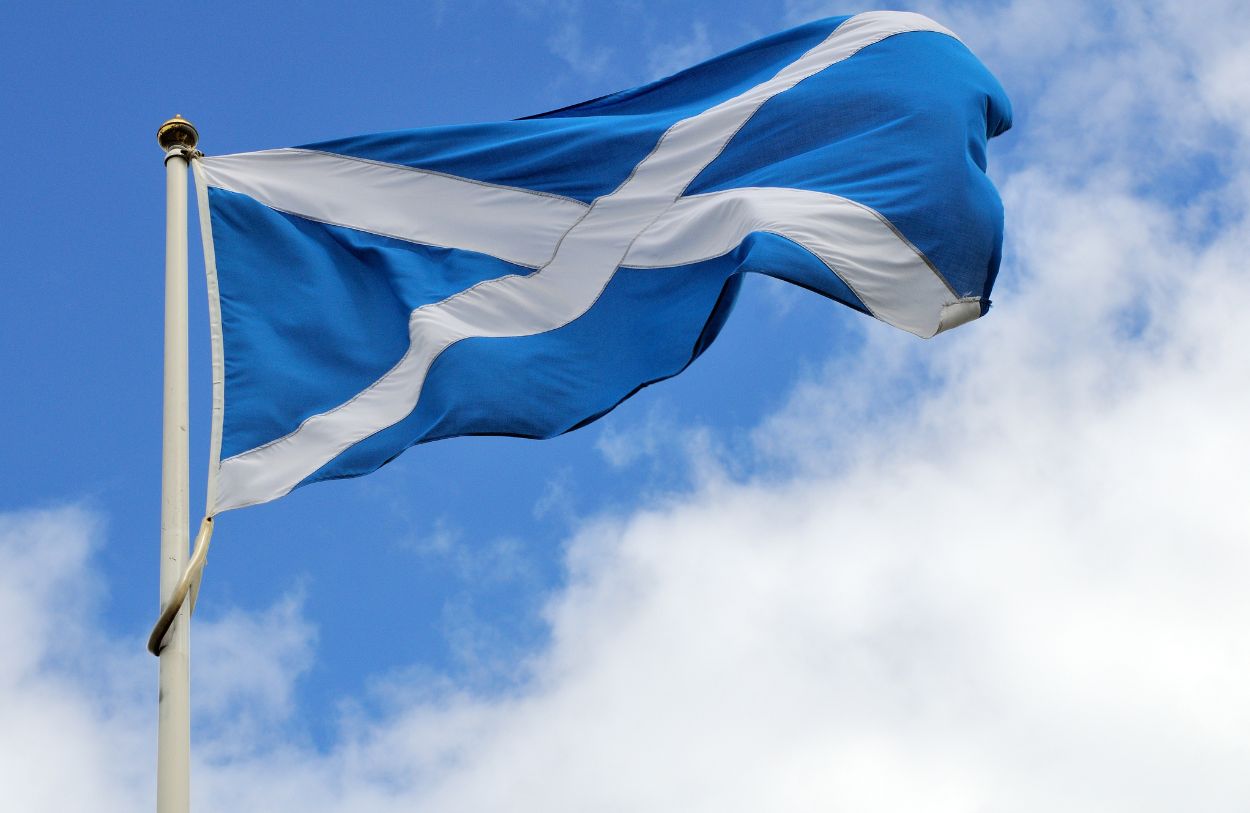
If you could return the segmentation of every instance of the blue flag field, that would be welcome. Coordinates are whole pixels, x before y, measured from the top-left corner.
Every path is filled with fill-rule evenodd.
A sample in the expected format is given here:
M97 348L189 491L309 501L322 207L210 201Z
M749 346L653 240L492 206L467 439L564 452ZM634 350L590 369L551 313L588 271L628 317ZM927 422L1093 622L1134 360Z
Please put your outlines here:
M594 421L642 387L677 374L711 344L731 310L745 271L790 281L924 338L984 315L999 264L1003 224L1002 203L985 173L987 141L1010 127L1010 105L997 81L955 35L920 14L873 12L819 21L764 39L655 83L521 120L367 135L295 148L200 158L194 165L205 235L214 344L213 470L209 514L272 500L305 483L369 473L414 444L459 435L551 437Z

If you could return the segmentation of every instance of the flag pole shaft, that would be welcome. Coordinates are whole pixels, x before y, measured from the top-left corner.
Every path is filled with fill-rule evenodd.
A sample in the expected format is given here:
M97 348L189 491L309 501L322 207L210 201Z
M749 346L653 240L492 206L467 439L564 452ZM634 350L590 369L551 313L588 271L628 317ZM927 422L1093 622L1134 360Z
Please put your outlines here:
M166 228L162 456L160 597L162 608L171 600L187 563L189 534L188 349L187 170L198 136L193 126L178 116L162 125L156 138L166 153ZM189 609L184 602L174 621L159 656L157 771L157 813L190 813L189 776L190 758Z

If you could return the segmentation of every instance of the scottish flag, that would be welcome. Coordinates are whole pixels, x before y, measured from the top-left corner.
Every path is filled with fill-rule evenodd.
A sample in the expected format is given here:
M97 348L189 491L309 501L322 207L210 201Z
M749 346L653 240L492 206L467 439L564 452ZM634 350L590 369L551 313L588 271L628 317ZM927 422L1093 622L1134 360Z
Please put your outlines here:
M983 315L999 264L1003 218L999 197L985 174L987 140L1010 127L1009 103L995 79L951 32L919 14L874 12L816 22L756 42L658 82L522 120L361 136L302 147L205 158L194 161L206 236L214 346L213 513L272 500L305 483L369 473L414 444L459 435L551 437L594 421L642 387L680 372L713 341L732 308L743 272L758 272L793 282L923 338Z

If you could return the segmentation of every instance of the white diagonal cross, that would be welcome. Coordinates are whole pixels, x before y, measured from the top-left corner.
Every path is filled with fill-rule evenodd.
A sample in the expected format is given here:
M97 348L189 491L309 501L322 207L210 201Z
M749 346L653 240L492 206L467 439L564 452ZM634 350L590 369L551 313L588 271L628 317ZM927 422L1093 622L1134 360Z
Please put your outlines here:
M873 12L851 17L820 43L768 80L701 113L674 123L621 186L588 206L580 201L365 160L295 149L206 158L196 162L198 183L245 194L274 209L325 222L427 244L474 250L539 270L485 281L441 301L414 309L409 320L410 346L401 360L385 375L344 404L311 417L286 436L220 462L214 513L277 498L355 443L403 419L416 407L431 363L449 346L468 337L518 337L554 330L578 318L593 305L619 267L670 267L721 255L754 231L774 232L798 242L826 262L878 318L924 337L980 315L977 300L958 298L928 262L875 211L835 195L794 189L747 188L683 197L684 190L764 102L806 78L888 36L911 31L951 32L917 13Z

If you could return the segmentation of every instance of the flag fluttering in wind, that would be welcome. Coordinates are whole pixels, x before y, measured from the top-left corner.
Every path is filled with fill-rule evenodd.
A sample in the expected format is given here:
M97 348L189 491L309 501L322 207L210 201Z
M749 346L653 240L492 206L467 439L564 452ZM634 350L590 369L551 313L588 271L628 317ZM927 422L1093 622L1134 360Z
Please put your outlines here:
M999 264L1003 218L999 197L985 174L987 140L1010 127L1010 105L995 78L951 32L919 14L876 12L819 21L756 42L659 82L522 120L361 136L302 147L194 160L203 217L212 223L206 241L214 342L213 513L272 500L307 482L369 473L415 443L460 435L554 436L595 420L643 386L679 373L713 341L731 309L743 272L760 272L800 285L924 338L983 315Z

